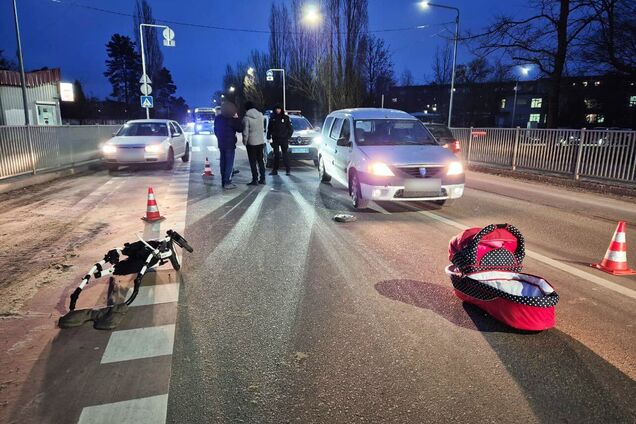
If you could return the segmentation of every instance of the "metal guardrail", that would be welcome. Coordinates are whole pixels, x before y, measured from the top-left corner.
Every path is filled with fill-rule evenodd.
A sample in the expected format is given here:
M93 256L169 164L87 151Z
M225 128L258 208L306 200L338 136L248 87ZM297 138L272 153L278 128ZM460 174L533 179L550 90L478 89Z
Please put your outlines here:
M636 131L594 130L580 129L528 129L516 127L511 129L505 128L452 128L453 135L462 143L462 158L467 162L509 168L513 170L522 169L569 175L576 179L585 178L630 183L636 183Z
M0 126L0 179L26 174L32 174L59 169L88 162L99 158L99 145L108 139L121 126L115 125L96 125L92 126Z

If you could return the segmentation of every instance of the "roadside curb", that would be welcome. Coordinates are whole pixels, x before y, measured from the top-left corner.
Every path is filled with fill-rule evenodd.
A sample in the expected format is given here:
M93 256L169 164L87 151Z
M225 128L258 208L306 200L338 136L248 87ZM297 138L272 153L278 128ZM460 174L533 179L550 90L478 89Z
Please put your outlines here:
M476 164L468 164L467 167L471 171L511 178L523 181L533 181L555 186L569 188L576 190L608 195L620 198L636 198L636 186L621 186L616 184L587 180L576 180L550 173L541 173L523 170L513 170Z
M40 174L29 174L12 177L0 181L0 194L2 194L36 185L47 183L58 179L78 174L84 173L90 170L101 169L101 160L95 160L81 164L52 171L45 171Z

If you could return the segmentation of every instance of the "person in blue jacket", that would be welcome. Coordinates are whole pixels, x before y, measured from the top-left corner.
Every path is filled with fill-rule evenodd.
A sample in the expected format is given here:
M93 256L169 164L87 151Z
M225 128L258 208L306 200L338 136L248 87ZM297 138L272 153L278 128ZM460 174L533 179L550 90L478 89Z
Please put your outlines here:
M237 141L236 133L242 132L243 128L242 122L239 118L236 106L230 102L224 102L221 106L221 113L216 116L214 124L214 131L217 138L218 147L220 152L220 172L222 180L222 187L227 190L234 189L237 187L232 181L236 145Z

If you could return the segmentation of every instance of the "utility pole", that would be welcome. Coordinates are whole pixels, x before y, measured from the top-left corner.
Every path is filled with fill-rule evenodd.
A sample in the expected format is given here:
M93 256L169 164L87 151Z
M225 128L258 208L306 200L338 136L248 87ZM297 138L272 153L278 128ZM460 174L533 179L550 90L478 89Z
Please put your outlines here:
M25 125L30 126L30 121L29 110L27 100L26 81L22 49L18 15L16 0L13 0L14 19L15 23L16 35L17 39L18 55L20 70L21 88L22 92L24 112L25 118Z

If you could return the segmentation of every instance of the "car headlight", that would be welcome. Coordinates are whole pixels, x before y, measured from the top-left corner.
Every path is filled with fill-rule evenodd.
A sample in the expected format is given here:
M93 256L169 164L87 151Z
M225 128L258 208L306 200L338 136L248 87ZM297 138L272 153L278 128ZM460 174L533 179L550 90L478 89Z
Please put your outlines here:
M464 172L462 163L460 162L451 162L448 167L447 175L458 175L463 173Z
M203 128L202 124L197 124L196 126L197 130L201 130Z
M114 145L108 144L106 144L102 146L102 152L105 154L113 154L117 152L117 147Z
M369 165L368 169L371 174L378 176L394 176L394 174L391 170L385 163L379 162L374 162Z
M160 153L162 150L162 145L160 144L155 144L153 145L149 145L145 146L145 151L148 153Z
M312 144L317 145L323 144L322 143L322 138L321 136L317 136L312 139Z

